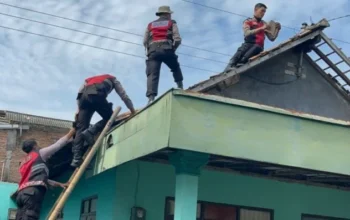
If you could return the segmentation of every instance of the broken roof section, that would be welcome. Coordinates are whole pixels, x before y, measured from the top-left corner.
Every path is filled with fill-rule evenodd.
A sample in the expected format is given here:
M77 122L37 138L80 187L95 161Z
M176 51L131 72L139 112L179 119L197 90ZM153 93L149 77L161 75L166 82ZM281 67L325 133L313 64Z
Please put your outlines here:
M303 44L308 46L309 51L313 50L320 58L313 61L317 69L324 75L328 77L327 81L333 85L343 96L350 100L350 82L349 78L346 74L350 73L350 61L340 49L336 47L332 41L324 34L322 32L323 29L330 26L326 19L322 19L321 21L313 25L304 27L300 32L288 40L257 55L251 58L248 63L238 68L233 68L230 72L218 74L210 77L210 79L206 80L189 87L189 90L199 92L205 92L214 87L220 84L227 86L236 82L237 81L232 79L245 72L283 53ZM318 48L324 44L326 44L333 48L333 52L325 54ZM332 62L327 57L332 54L336 54L342 59L336 63ZM342 71L336 66L341 63L347 63L349 70L344 70ZM318 65L317 61L324 60L327 65L326 66ZM328 73L329 70L334 70L335 74ZM314 46L321 41L324 41L316 46ZM307 55L310 59L312 58Z

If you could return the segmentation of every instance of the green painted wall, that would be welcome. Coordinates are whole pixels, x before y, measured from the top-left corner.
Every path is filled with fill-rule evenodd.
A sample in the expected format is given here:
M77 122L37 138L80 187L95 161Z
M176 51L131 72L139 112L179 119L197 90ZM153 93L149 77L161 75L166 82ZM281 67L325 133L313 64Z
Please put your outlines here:
M107 149L105 144L100 149L97 155L97 165L95 168L95 174L99 173L123 163L149 154L166 147L168 147L170 129L171 107L172 93L167 93L159 100L157 100L146 110L139 113L130 120L116 128L106 136L105 141L112 135L113 146Z
M340 191L336 190L277 181L222 172L204 171L199 180L199 200L221 203L275 209L275 220L296 220L300 219L301 213L305 213L338 217L350 218L350 204L349 202L350 192ZM118 220L129 220L131 207L135 204L144 208L147 210L147 219L154 220L164 220L165 196L174 196L175 178L174 170L172 166L152 163L141 162L139 166L139 181L136 202L134 197L136 189L137 171L137 164L133 161L117 168L117 201L117 208Z
M204 170L199 180L199 200L227 204L257 207L273 209L275 213L275 220L296 220L300 219L301 213L313 214L336 217L350 218L350 205L349 200L350 196L350 192L283 182L254 177L222 172ZM169 165L132 161L124 164L80 183L72 195L66 206L64 214L65 219L78 219L81 201L84 198L98 194L99 198L97 204L98 207L97 214L97 220L129 220L131 208L135 205L147 209L147 220L164 220L165 197L175 195L175 172L173 167Z
M2 182L0 182L0 196L1 200L0 205L0 220L5 219L3 220L7 219L8 213L8 209L11 208L16 208L16 204L10 199L10 195L17 190L18 184Z
M97 176L86 179L85 178L80 181L67 202L64 209L64 219L71 220L79 219L80 215L81 205L82 200L92 196L98 195L97 208L97 219L105 220L114 219L115 217L115 204L116 180L115 169L111 169ZM41 216L41 219L44 220L47 214L50 210L57 197L59 194L59 189L54 191L49 191L46 196Z
M172 108L169 147L206 153L283 165L287 166L304 168L341 174L350 175L350 161L347 156L350 150L348 141L349 131L349 126L343 126L281 114L277 114L272 112L219 102L215 102L201 99L187 95L175 95L172 102ZM329 163L324 163L324 161L329 161Z

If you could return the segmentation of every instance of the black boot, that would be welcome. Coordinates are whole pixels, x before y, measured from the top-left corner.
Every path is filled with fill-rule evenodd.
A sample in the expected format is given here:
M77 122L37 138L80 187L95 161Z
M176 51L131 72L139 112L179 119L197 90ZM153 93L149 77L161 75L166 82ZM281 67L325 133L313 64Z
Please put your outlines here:
M79 167L82 163L83 161L82 154L79 150L79 152L74 152L73 159L70 165L75 168Z
M88 144L89 146L93 145L95 141L94 138L94 134L89 131L89 129L86 130L81 133L84 139Z
M183 82L181 80L180 82L176 82L177 86L179 89L183 89Z
M75 168L77 168L82 164L83 160L81 159L73 159L70 165Z

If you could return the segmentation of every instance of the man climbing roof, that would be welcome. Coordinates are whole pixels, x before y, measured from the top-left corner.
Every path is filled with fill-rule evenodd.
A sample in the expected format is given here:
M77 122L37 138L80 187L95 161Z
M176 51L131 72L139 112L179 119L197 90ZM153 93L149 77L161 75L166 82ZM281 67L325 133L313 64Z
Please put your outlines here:
M109 74L103 74L87 78L84 83L80 88L78 93L77 100L78 109L76 113L75 124L77 130L73 147L73 160L70 166L79 167L82 162L82 158L84 153L84 139L91 146L94 142L94 136L101 132L110 118L113 112L112 107L112 103L108 103L107 97L111 92L113 88L123 101L132 114L136 113L132 102L119 81L113 76ZM102 119L89 129L91 119L95 111L99 113Z
M75 133L75 129L73 127L66 135L50 146L40 149L35 139L25 140L22 145L22 150L27 154L26 156L21 164L19 171L21 175L21 179L19 183L19 187L15 194L16 201L18 208L16 219L25 219L38 220L40 216L40 212L44 197L49 186L66 188L66 184L59 183L49 179L49 170L46 164L47 160L56 152L65 146Z

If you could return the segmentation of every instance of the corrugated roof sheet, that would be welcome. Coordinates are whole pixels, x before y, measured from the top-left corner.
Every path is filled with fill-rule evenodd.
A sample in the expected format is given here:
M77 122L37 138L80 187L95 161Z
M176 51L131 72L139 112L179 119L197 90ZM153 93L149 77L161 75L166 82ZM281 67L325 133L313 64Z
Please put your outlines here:
M72 126L72 121L58 119L52 118L33 115L28 114L9 111L4 110L0 110L0 122L10 123L11 124L16 123L31 124L47 126L53 127L64 128L71 128Z

